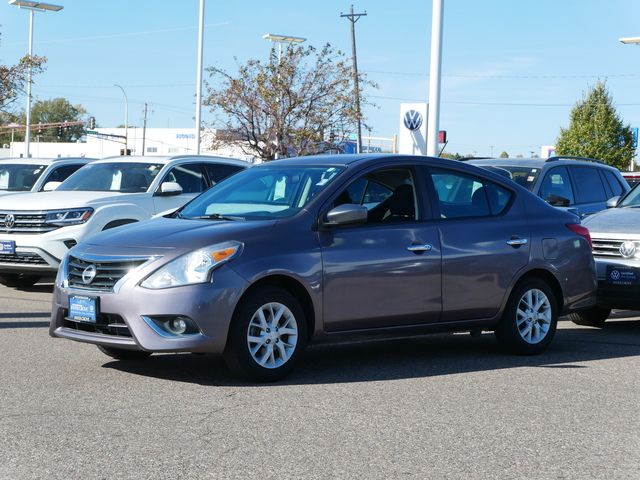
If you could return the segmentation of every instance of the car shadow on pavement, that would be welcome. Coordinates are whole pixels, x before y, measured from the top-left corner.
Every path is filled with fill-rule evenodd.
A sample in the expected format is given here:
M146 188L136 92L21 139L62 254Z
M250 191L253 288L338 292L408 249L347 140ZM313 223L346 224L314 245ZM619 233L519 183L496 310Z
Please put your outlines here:
M590 368L585 362L640 355L640 320L616 320L612 318L603 330L587 327L559 328L549 349L543 354L535 356L517 356L501 353L493 334L487 333L475 338L468 334L441 334L399 339L320 345L309 348L295 370L284 380L266 385L279 386L379 381L458 374L472 372L527 367L557 368L561 369ZM208 355L178 354L153 355L143 361L113 361L106 363L104 367L144 376L214 386L265 386L240 381L231 374L220 357Z

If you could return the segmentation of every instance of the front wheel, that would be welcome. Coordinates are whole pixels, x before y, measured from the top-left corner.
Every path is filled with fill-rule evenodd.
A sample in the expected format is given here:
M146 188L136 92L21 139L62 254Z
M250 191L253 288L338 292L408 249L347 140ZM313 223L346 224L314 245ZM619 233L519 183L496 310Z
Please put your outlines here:
M254 381L265 382L281 379L293 369L307 341L307 322L302 308L296 298L287 291L279 288L269 287L252 293L240 304L231 324L225 355L225 360L230 369L236 374Z
M599 328L603 328L606 320L607 320L611 312L611 308L605 308L597 306L580 312L569 314L569 319L578 325L585 326L591 326Z
M129 360L144 359L150 356L151 352L144 351L140 350L133 350L110 347L98 345L99 350L106 355L118 360Z
M8 287L30 287L34 285L39 281L41 277L37 275L21 274L2 274L0 277L0 283Z
M523 281L515 287L507 303L501 320L495 331L495 335L503 348L514 354L527 355L540 353L546 349L554 336L557 325L557 303L552 290L544 280L537 278L531 278Z

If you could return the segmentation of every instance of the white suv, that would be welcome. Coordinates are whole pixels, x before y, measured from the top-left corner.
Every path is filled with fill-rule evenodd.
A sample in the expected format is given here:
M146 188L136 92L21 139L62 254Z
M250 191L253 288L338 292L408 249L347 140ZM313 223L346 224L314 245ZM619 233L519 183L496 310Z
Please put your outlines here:
M9 286L31 286L42 277L54 275L65 253L79 242L103 230L147 219L158 213L178 208L214 184L251 164L243 161L209 156L185 156L167 157L132 156L107 158L89 163L65 181L54 191L0 197L0 283Z
M67 157L65 158L8 158L0 160L0 195L43 191L46 185L52 182L60 183L93 159L81 157Z

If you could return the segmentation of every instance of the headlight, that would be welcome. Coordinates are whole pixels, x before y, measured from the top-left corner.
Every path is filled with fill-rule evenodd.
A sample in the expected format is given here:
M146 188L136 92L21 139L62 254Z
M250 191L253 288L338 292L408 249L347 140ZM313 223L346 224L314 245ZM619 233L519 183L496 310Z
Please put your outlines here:
M81 224L86 222L92 214L94 210L91 208L83 208L79 209L74 209L46 212L45 223L60 226L65 226Z
M160 289L191 284L203 283L210 280L212 270L226 262L238 256L242 250L243 244L236 241L230 241L196 250L177 258L160 268L141 283L141 287L152 289Z

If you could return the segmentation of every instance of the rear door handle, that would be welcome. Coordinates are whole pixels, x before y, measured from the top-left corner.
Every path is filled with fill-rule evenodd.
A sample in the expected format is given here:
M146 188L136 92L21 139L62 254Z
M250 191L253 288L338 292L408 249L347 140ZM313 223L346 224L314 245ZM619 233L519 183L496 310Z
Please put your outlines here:
M432 249L433 248L431 244L413 244L409 246L408 245L407 250L408 250L415 253L421 253L427 251L431 251Z
M513 247L517 247L528 244L528 240L525 238L512 238L506 242L509 245Z

